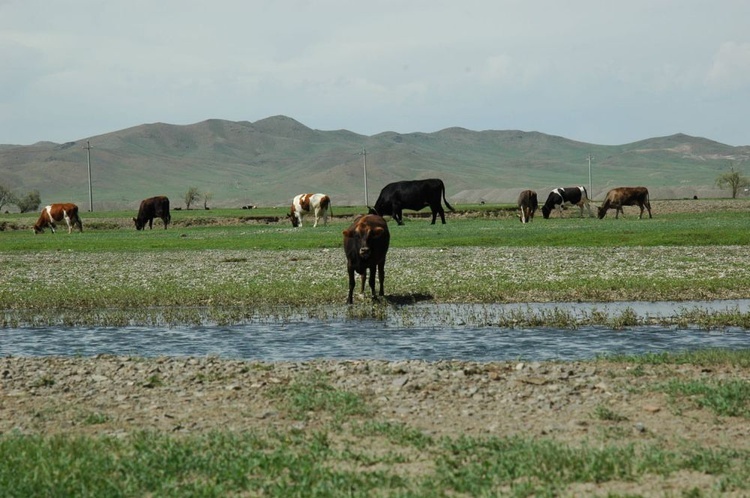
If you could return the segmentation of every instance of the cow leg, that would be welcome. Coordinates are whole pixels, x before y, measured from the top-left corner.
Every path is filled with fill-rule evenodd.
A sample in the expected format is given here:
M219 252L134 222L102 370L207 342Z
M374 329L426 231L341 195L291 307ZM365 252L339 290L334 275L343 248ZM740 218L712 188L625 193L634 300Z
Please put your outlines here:
M377 266L378 273L379 279L379 294L380 296L384 296L384 277L385 279L384 270L385 260L382 260Z
M56 224L53 222L49 222L49 226L51 231L53 234L56 233Z
M400 207L395 207L394 210L393 218L395 219L398 225L403 225L402 210Z
M442 224L446 224L445 215L441 205L438 205L437 210L437 212L440 216ZM433 219L432 224L435 224L435 218L436 220L435 211L433 211L433 212Z
M152 229L153 219L154 218L149 218L149 227L150 231Z
M354 303L353 302L353 293L355 285L354 268L352 267L348 267L348 272L349 286L347 303L350 304Z
M375 281L377 269L376 266L372 266L371 268L370 266L369 279L369 287L370 287L373 299L377 298L375 287ZM364 276L363 278L363 284L364 282Z
M646 207L648 211L649 217L650 218L652 218L651 211L650 203L647 201L645 204Z

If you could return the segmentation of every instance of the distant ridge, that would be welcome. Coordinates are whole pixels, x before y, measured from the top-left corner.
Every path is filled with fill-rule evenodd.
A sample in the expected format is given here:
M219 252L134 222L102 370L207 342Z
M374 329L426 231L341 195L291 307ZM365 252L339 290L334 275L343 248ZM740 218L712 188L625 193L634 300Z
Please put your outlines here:
M681 197L726 195L714 187L716 176L728 170L731 162L737 167L750 158L750 146L736 147L681 133L613 146L589 144L534 131L496 130L474 131L453 126L433 133L385 131L368 137L347 130L325 131L312 129L287 116L273 116L253 122L211 119L188 125L157 123L145 124L62 144L42 142L27 146L0 145L0 183L20 193L39 189L43 202L72 201L88 207L86 154L82 147L88 139L92 145L92 178L95 209L135 208L143 197L166 193L177 207L190 186L210 194L209 207L237 207L248 204L285 206L296 193L320 191L330 194L336 205L364 205L363 174L365 160L368 174L368 198L372 205L383 185L398 180L437 177L444 179L451 202L513 202L520 188L537 189L542 197L554 186L589 185L587 156L593 156L592 169L593 198L600 198L612 186L643 184L655 193Z

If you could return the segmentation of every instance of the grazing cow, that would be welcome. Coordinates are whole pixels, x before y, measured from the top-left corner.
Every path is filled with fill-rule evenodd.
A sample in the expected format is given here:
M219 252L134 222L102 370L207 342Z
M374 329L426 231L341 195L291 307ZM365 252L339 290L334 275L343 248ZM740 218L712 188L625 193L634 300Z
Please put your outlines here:
M380 215L369 214L357 216L349 228L343 231L343 243L347 261L347 268L349 281L348 304L353 304L353 292L355 284L355 272L361 275L361 291L364 295L365 278L367 270L370 270L369 281L373 299L376 299L375 288L375 274L377 269L379 278L380 290L379 295L384 296L384 267L390 239L390 235L386 221Z
M293 227L302 227L303 214L313 212L315 218L314 227L317 227L320 218L323 217L323 225L327 224L328 213L331 207L329 196L321 193L309 194L300 194L294 197L292 203L290 213L286 216L291 219Z
M441 217L442 224L446 224L444 211L441 202L441 196L449 210L455 211L445 197L445 189L443 181L439 179L427 179L423 180L403 181L388 184L382 189L374 207L370 209L370 214L377 214L381 216L390 215L399 225L403 225L402 210L407 209L418 211L427 206L431 208L432 216L431 224L435 224L437 214Z
M54 234L56 227L55 222L65 221L68 227L68 233L72 233L72 227L78 226L80 232L82 232L82 223L78 213L78 206L72 203L57 203L46 206L42 210L39 218L33 227L34 234L43 233L45 227L49 227Z
M153 219L160 218L163 222L165 231L171 220L170 209L170 200L165 196L157 196L145 199L141 202L138 213L136 218L133 218L134 223L137 230L145 229L146 223L148 222L149 229L152 229Z
M532 190L523 190L518 197L517 203L520 210L520 221L523 223L533 221L534 214L538 207L538 202L537 193Z
M575 205L580 208L580 216L583 217L583 211L585 205L591 217L591 209L587 192L584 186L575 186L577 187L556 188L551 191L545 203L542 207L543 218L548 219L552 210L556 207L562 217L562 212L563 206L570 206Z
M649 197L649 193L646 187L620 187L609 190L602 205L598 208L598 218L602 219L606 216L608 209L616 208L616 220L620 213L624 213L621 206L634 206L636 205L640 207L640 214L639 219L642 219L644 207L648 210L649 218L652 218Z

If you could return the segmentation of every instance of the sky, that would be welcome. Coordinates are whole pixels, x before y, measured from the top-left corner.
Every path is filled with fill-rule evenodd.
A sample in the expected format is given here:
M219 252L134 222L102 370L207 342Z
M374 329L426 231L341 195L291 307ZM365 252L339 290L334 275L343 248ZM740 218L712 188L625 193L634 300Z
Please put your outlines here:
M750 0L368 0L0 0L0 144L28 144L40 141L69 142L153 122L186 125L212 118L250 122L282 114L316 130L349 130L359 134L431 132L455 126L475 130L512 130L535 131L599 145L617 145L681 132L731 145L750 145Z

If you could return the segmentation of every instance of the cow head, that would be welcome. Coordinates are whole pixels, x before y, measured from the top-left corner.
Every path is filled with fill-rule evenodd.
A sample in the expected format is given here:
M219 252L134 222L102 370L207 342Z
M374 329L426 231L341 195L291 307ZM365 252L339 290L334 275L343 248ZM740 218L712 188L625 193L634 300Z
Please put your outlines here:
M371 214L380 216L380 215L375 208L368 206L367 205L368 210L368 214Z
M551 208L546 205L545 205L540 209L542 210L543 218L548 220L551 212Z
M136 230L141 230L145 228L145 221L139 221L137 218L133 218Z
M299 226L299 220L295 213L293 212L288 214L287 213L287 218L291 219L292 226L296 228L297 227Z
M604 205L598 207L598 217L599 219L603 219L605 216L608 210Z

